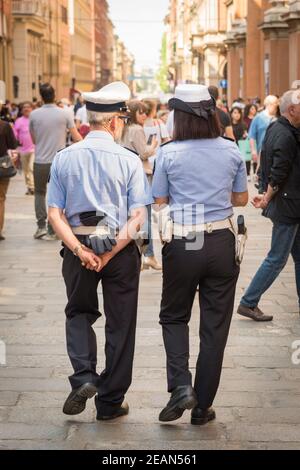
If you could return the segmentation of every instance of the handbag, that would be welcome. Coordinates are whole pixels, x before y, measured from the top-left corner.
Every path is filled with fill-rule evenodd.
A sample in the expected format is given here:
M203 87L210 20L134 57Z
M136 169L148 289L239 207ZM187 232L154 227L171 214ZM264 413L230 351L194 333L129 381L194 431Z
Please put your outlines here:
M17 173L17 171L14 165L13 164L11 157L9 155L5 155L5 156L0 157L0 178L9 178L14 177Z

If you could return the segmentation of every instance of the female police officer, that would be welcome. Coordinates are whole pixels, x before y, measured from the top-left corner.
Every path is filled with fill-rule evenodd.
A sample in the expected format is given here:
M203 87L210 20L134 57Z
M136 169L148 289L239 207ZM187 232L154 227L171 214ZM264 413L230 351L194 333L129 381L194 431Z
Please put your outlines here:
M174 110L174 130L173 141L161 147L157 160L153 183L153 195L158 206L169 204L173 237L163 248L163 288L160 317L167 358L168 391L172 394L170 400L160 414L159 421L172 421L178 419L186 409L192 409L192 424L201 425L215 418L215 412L211 407L219 385L224 351L229 331L233 309L236 284L240 270L235 261L235 240L232 230L233 206L246 206L248 199L246 167L234 142L220 137L220 130L215 111L216 103L209 93L208 88L202 85L182 85L176 88L175 97L168 103ZM198 285L201 316L200 335L201 345L197 363L194 389L188 364L189 356L189 335L188 324L195 295Z

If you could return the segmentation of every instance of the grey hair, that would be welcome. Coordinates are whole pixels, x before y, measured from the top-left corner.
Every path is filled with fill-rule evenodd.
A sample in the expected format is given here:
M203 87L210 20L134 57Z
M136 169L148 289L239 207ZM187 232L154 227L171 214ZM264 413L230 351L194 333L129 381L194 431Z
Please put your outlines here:
M90 125L96 126L100 126L107 125L111 120L111 119L117 115L117 113L101 113L87 110L87 118Z
M267 106L273 104L274 104L279 101L278 100L277 96L273 95L268 95L265 99L264 101L264 105Z
M280 100L280 110L281 114L288 112L289 107L295 104L297 104L297 98L295 101L295 95L297 95L297 90L290 90L283 94L283 95ZM298 101L298 104L300 104L300 101ZM300 94L300 89L299 92Z

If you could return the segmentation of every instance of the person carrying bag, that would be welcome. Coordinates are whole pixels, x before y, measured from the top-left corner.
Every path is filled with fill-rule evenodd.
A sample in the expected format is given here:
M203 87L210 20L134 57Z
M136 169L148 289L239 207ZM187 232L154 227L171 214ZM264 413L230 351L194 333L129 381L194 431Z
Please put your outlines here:
M4 224L4 219L5 201L10 179L11 177L15 176L16 172L13 161L14 159L14 154L9 152L9 150L17 148L18 144L17 140L16 140L12 129L9 123L0 120L0 241L5 239L2 233L3 228Z

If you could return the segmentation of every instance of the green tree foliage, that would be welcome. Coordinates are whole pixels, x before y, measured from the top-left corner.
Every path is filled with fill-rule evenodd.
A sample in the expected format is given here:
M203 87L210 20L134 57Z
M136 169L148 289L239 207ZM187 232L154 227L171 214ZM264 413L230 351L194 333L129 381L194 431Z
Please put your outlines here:
M164 93L168 93L169 91L168 73L167 54L167 37L165 32L162 38L161 55L161 63L159 71L156 77L159 83L161 89Z

